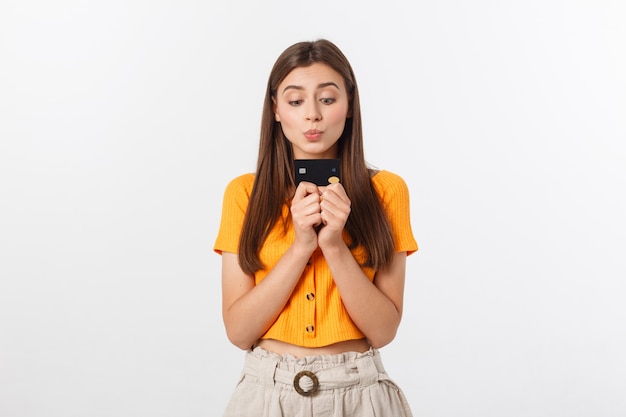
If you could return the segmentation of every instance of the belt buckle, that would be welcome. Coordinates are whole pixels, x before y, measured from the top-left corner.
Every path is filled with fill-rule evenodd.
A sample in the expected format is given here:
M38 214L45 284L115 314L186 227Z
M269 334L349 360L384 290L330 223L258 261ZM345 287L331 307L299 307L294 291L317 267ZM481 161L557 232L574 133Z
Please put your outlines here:
M302 371L295 375L293 383L295 389L297 393L303 396L310 396L318 390L319 386L319 380L313 372L304 370L306 371ZM313 381L313 386L311 390L305 392L299 384L300 379L305 376L309 377Z

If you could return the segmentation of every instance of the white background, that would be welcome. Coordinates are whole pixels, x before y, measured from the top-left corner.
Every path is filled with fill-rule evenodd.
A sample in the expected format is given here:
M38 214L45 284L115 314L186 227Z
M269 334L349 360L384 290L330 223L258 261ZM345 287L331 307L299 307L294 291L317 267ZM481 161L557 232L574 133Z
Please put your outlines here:
M328 1L209 2L185 0L92 2L1 0L0 21L0 417L220 416L240 371L244 353L227 343L220 316L220 257L212 252L224 187L233 176L254 170L263 93L272 63L283 49L298 41L326 37L340 46L354 66L361 92L368 161L405 177L411 192L413 229L421 250L408 261L405 317L396 341L381 351L389 373L404 388L416 416L442 417L477 416L626 416L626 69L626 7L623 1L579 0L382 2Z

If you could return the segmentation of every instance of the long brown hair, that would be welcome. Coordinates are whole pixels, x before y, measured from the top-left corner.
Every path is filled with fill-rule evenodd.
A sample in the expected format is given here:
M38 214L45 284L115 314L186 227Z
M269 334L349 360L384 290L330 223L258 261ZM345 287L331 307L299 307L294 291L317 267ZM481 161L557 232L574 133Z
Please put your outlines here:
M317 41L296 43L285 50L279 57L272 68L267 86L263 109L257 169L239 244L239 262L244 272L251 274L265 267L259 257L260 250L272 228L282 217L282 207L291 199L294 187L293 168L293 155L290 142L285 138L280 123L275 121L273 102L279 85L293 69L319 63L327 64L343 77L350 101L350 115L347 119L343 133L338 142L338 156L340 160L341 181L351 202L351 212L345 227L352 248L363 245L368 256L363 265L378 269L390 264L394 250L394 243L390 225L371 181L371 176L364 155L359 95L354 73L349 62L342 52L330 41L322 39Z

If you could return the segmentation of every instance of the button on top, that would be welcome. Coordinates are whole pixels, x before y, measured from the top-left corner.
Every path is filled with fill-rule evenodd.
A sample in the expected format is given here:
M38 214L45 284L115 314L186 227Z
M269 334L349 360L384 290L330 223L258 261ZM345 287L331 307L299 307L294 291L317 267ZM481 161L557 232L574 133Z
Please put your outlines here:
M306 328L306 332L308 333L312 333L314 330L314 326L312 325L308 325Z
M308 293L306 296L307 300L311 301L315 299L315 297L314 293Z

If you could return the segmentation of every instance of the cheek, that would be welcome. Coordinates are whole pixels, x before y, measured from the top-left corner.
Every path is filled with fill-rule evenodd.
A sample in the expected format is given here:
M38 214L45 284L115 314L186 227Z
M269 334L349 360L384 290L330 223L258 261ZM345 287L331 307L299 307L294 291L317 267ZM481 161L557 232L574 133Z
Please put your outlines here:
M332 121L332 123L339 125L339 124L344 125L347 117L347 109L343 108L337 108L330 112L327 116L329 121Z
M280 114L281 118L287 120L292 121L297 120L301 111L300 107L295 107L291 106L286 103L281 102L277 108L277 109Z
M289 111L284 111L283 109L279 109L275 114L278 122L279 120L283 126L287 126L291 124L293 120L293 118Z

